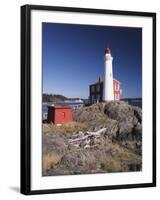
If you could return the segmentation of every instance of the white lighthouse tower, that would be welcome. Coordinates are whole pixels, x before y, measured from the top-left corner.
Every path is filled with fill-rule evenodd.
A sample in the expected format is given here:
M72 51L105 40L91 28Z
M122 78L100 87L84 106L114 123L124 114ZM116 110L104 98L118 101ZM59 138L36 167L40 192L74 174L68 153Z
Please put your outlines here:
M111 50L110 48L106 48L105 51L105 55L104 59L105 65L104 75L103 90L103 100L106 101L110 101L114 100L113 82L113 75L112 64L113 58L111 54Z

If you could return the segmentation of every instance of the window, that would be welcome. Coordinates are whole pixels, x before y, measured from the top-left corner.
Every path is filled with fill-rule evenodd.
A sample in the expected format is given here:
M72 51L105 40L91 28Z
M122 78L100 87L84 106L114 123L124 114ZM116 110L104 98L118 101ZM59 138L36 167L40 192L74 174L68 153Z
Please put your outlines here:
M114 89L117 91L119 91L119 84L117 83L114 84Z
M119 89L119 84L116 84L117 88L118 91Z
M91 91L94 92L95 90L95 86L93 84L91 87Z
M97 95L97 99L99 102L100 98L100 95Z
M96 89L97 92L100 92L100 86L101 85L97 84Z
M116 93L115 96L115 100L119 100L119 94Z
M94 101L94 95L91 96L91 101Z

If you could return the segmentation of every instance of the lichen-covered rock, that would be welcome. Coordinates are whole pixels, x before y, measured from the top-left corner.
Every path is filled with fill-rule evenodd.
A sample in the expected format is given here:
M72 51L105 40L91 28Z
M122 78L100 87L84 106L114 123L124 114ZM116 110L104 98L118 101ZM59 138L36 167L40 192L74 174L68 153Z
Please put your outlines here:
M142 112L141 108L136 107L128 105L128 103L123 101L110 101L105 103L94 104L91 106L82 108L74 112L73 117L74 115L74 120L78 121L79 122L88 123L89 131L96 131L104 127L106 128L106 134L111 138L113 137L114 140L122 141L127 140L135 140L137 136L135 137L136 130L139 133L138 136L141 137L142 130L141 128L142 116Z
M98 162L93 153L87 150L82 149L82 150L75 151L67 153L63 156L60 163L48 172L48 175L52 175L57 174L57 175L68 174L80 174L93 173L93 171L97 173L102 171Z
M138 122L136 125L135 127L134 125L134 129L133 132L134 132L136 136L136 140L142 140L142 136L141 138L142 134L142 124Z
M67 147L67 143L65 137L63 135L56 133L58 134L43 134L42 139L42 145L43 153L46 154L53 152L56 153L63 153Z
M119 123L119 135L123 135L123 134L127 136L127 135L133 131L134 124L130 122L123 121Z
M79 122L83 122L97 120L101 120L107 117L105 116L103 111L100 109L102 109L100 105L101 104L93 104L93 105L88 107L84 107L74 111L73 114L73 120Z
M65 154L61 159L59 163L49 170L48 169L47 175L59 175L74 174L78 174L99 173L113 172L132 171L139 171L141 168L141 157L116 144L109 144L109 145L105 147L101 147L101 146L91 149L76 149Z
M131 122L135 120L134 117L134 111L132 106L128 105L128 103L127 102L119 101L109 101L111 102L107 102L104 107L104 112L109 118L114 119L120 122L123 121L127 121Z
M138 120L139 123L142 123L142 109L137 107L133 107L134 113L134 114Z
M131 171L139 171L142 167L142 109L137 107L131 106L127 103L122 101L110 101L110 102L94 104L90 106L81 108L73 112L73 116L74 122L58 127L46 124L43 128L43 154L49 164L47 166L44 175L56 175L98 173L110 172Z

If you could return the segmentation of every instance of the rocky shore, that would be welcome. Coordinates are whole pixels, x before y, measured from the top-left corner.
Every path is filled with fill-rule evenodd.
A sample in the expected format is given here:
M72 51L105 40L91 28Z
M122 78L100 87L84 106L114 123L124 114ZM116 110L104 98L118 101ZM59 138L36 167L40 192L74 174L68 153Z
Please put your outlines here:
M117 172L140 171L142 167L142 112L141 108L128 105L126 102L120 101L110 101L112 102L94 104L90 106L81 108L73 112L73 117L74 121L71 123L65 124L59 127L52 124L43 124L43 175L44 176L75 174L98 173Z

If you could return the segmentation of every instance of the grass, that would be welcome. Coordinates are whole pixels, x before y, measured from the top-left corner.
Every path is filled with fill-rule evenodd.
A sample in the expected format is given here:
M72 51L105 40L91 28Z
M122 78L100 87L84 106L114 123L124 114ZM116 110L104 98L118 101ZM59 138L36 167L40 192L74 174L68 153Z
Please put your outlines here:
M120 162L109 156L104 159L104 162L101 163L101 169L102 169L108 172L118 172L123 171L123 169Z
M55 154L57 153L53 153L51 154L43 155L42 167L43 175L45 175L50 168L54 167L54 165L56 165L61 159L61 155Z
M87 131L88 127L87 123L73 122L69 122L71 123L62 124L61 126L57 126L53 124L49 124L45 125L47 126L47 132L50 132L48 133L53 134L60 133L66 137L69 137L75 133L79 132L80 131ZM45 133L44 130L43 132Z
M87 166L87 171L91 171L95 168L96 170L96 166L100 166L100 169L109 173L114 172L125 172L130 171L129 165L133 163L133 164L140 163L139 161L142 158L123 147L117 144L108 143L108 144L97 150L95 149L90 149L86 150L91 157L88 157L89 160L94 157L95 158L95 162L88 164L88 166L84 165L84 170ZM43 155L43 175L47 175L47 171L57 165L61 164L61 157L67 153L77 152L81 151L80 149L76 149L72 148L74 149L66 149L66 151L63 155L61 154L57 154L53 152L49 154ZM85 159L85 155L84 153L84 157ZM68 163L69 165L70 167L70 163ZM66 164L66 168L67 170L67 166Z
M107 171L108 172L120 172L129 171L129 163L140 163L141 157L140 157L127 149L117 144L109 143L111 144L107 144L105 148L107 150L105 151L111 152L111 154L110 156L107 156L103 158L103 162L101 163L101 167L102 169ZM113 150L114 153L112 153Z

